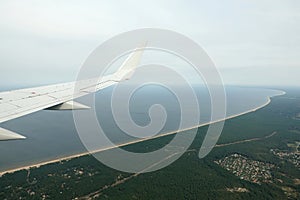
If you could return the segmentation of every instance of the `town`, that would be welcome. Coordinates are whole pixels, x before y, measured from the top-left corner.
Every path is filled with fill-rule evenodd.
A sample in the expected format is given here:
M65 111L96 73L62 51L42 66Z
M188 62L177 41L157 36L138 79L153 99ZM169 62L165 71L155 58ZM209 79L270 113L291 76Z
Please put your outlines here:
M215 161L215 163L219 165L225 169L231 172L235 175L244 180L259 184L263 182L267 183L271 183L272 182L272 178L271 169L275 167L273 164L261 162L259 161L255 161L248 158L239 154L233 154L222 159Z
M291 163L296 167L300 169L300 152L299 150L300 142L294 142L296 143L291 143L286 145L292 150L287 150L271 149L270 152L274 155L278 157L283 160L286 160Z

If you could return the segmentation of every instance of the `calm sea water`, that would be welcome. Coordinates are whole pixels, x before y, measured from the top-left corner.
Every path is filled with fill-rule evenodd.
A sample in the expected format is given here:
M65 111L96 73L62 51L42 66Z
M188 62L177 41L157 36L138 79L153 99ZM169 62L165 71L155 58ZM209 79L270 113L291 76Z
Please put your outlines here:
M0 171L28 165L50 160L86 151L79 138L74 124L72 112L68 111L41 111L30 115L6 122L1 124L1 127L11 130L26 136L27 140L11 141L0 141ZM137 125L144 126L151 122L147 111L152 104L160 104L164 106L168 116L167 120L162 132L168 132L176 129L180 120L180 109L179 104L174 95L166 89L159 86L151 85L142 88L135 92L130 102L130 110L132 118ZM235 115L253 109L262 105L268 101L269 97L281 94L281 91L267 89L255 88L226 87L227 103L227 116ZM106 134L116 143L120 143L134 139L123 133L115 123L112 114L110 106L112 87L100 91L96 95L96 101L97 113L99 121ZM200 103L201 117L200 124L209 121L210 115L210 103L208 91L204 88L199 86L195 86L197 97Z

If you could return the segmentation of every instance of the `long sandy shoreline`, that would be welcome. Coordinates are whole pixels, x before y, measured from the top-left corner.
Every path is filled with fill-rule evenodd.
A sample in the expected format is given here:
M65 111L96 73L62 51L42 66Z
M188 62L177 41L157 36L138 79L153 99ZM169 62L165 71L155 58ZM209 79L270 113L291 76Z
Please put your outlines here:
M46 161L35 164L30 165L12 169L7 170L0 172L0 177L4 175L5 174L12 173L23 170L28 170L32 168L37 168L45 165L50 164L56 163L72 159L77 158L91 154L97 153L108 150L133 144L141 142L158 138L170 135L177 134L175 133L186 131L205 126L216 123L234 118L240 116L250 113L254 112L266 106L271 103L271 98L278 96L280 96L285 94L287 93L283 91L279 91L282 93L271 96L269 96L267 101L266 103L255 108L235 115L232 115L223 119L218 120L210 122L209 122L188 128L174 131L154 136L150 138L145 138L120 144L115 146L103 148L94 151L81 153L56 159L50 160L51 161Z

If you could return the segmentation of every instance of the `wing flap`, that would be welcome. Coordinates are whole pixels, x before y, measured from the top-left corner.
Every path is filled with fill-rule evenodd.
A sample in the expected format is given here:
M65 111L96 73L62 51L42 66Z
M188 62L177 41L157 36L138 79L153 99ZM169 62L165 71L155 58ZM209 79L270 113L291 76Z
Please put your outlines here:
M26 139L26 137L19 134L6 129L0 128L0 140L13 140Z
M46 109L48 110L78 110L89 109L91 108L87 106L74 101L69 101L64 103L48 108Z

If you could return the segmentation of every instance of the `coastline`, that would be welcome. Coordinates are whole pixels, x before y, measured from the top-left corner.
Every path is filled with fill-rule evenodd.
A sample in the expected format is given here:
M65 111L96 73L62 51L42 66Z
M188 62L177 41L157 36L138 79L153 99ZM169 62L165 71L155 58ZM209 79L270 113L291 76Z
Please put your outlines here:
M198 128L212 124L231 119L250 113L255 112L260 109L270 104L272 98L275 97L285 95L286 93L285 91L277 90L279 93L272 96L268 96L267 102L255 108L248 110L244 112L229 116L222 119L201 124L191 127L166 133L161 134L150 138L144 138L120 144L110 147L103 148L93 151L89 152L85 152L64 157L38 163L11 169L3 171L0 172L0 177L1 177L6 174L12 173L23 170L29 170L32 168L38 168L45 165L56 163L73 159L104 151L120 147L127 146L133 144L150 140L155 139L166 136L175 134L179 132L187 131L193 129Z

